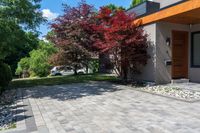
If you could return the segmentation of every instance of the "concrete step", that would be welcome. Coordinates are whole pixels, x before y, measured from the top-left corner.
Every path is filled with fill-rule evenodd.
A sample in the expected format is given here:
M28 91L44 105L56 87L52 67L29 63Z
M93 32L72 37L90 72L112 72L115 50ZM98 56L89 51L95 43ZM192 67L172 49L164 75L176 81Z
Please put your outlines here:
M175 79L171 80L172 85L173 84L178 83L189 83L189 79Z

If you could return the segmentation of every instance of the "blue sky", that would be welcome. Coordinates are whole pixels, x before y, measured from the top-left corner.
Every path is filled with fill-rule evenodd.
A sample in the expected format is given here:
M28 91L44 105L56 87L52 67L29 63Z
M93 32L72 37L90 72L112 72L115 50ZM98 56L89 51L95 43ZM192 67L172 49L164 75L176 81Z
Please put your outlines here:
M43 13L43 15L48 19L50 23L52 19L53 19L59 15L62 15L63 13L62 3L68 4L68 5L72 6L76 6L79 1L80 3L80 0L42 0L41 5L41 9ZM118 6L122 6L128 8L130 6L131 0L86 0L87 3L95 6L97 9L102 6L110 4L114 4ZM42 24L39 29L39 30L41 33L40 38L42 38L42 36L46 35L46 34L49 30L49 25L47 24Z

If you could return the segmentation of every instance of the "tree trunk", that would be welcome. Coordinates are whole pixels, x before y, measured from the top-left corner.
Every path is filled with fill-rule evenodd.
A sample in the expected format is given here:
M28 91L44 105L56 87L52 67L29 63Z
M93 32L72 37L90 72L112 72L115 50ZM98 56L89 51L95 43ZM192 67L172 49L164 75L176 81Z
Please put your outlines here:
M109 55L109 53L100 53L99 56L99 73L109 73L110 71L110 69L108 65L112 64L111 63Z
M89 72L89 68L87 64L86 66L86 74L90 73Z
M128 78L128 67L129 69L128 64L128 58L126 52L126 48L122 47L124 48L121 48L122 52L121 53L121 63L122 77L125 82L127 82Z
M78 75L77 70L77 66L75 64L74 71L74 75Z
M128 79L128 67L124 65L122 69L122 71L123 75L122 73L123 79L126 83Z

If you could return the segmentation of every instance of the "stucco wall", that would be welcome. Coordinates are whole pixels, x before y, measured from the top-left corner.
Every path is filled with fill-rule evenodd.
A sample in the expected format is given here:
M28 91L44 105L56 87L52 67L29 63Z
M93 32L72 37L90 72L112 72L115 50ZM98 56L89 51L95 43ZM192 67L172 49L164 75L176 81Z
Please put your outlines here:
M191 67L191 60L190 62L189 77L191 82L200 82L200 68L197 68ZM191 28L191 32L193 32L200 31L200 24L198 25L193 25ZM191 48L190 49L190 54L191 52ZM191 45L189 46L191 47ZM190 57L189 59L191 59Z
M160 3L160 7L163 8L170 5L178 2L182 1L184 0L154 0L152 1Z
M171 60L172 56L172 33L173 30L184 31L192 32L196 31L200 31L200 25L194 25L191 27L188 25L177 24L164 22L158 22L158 23L145 26L144 25L144 30L149 34L149 38L148 38L151 43L150 44L148 51L151 57L152 58L148 60L148 64L144 67L142 69L142 73L138 75L130 75L133 79L141 81L150 81L158 83L156 84L161 84L170 83L171 81L171 66L166 66L165 61L167 60ZM200 68L192 68L191 65L190 57L191 51L191 40L189 35L189 43L188 41L189 46L188 53L189 53L188 57L189 61L188 60L189 68L188 72L189 74L189 78L191 82L200 82ZM167 38L171 38L171 44L169 47L166 43Z
M171 60L172 56L172 49L171 51L172 45L172 41L170 46L169 47L166 43L166 39L170 37L171 40L172 38L172 30L189 31L190 29L188 25L184 25L168 23L164 22L159 22L158 24L157 22L156 29L157 29L156 32L156 83L160 84L169 83L171 82L171 66L166 66L165 61L167 60Z
M129 76L135 80L141 81L145 81L154 82L155 80L155 47L156 35L155 37L156 33L156 24L149 24L151 25L144 26L144 30L147 31L147 32L149 36L148 37L148 41L150 42L149 45L148 52L151 57L148 61L147 65L142 68L141 71L143 73L139 74L134 74Z

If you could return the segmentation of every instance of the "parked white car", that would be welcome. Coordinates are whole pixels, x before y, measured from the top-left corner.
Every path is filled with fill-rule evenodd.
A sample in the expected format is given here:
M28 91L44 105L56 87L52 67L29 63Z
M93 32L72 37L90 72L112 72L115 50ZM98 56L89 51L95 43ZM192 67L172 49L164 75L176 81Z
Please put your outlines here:
M64 75L62 76L66 75L70 75L74 74L73 68L72 67L64 66L55 66L55 68L54 66L52 70L51 68L51 74L49 75L54 76L59 76ZM81 68L83 69L78 69L77 72L79 74L86 74L87 72L86 73L86 68Z

